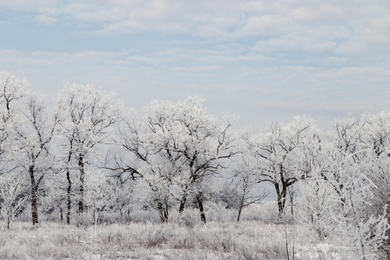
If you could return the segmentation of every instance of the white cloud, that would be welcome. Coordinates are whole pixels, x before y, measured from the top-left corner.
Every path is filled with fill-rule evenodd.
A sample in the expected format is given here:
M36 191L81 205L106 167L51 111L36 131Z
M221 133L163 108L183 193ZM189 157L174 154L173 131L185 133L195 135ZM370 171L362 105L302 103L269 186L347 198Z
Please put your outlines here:
M71 52L62 51L56 52L38 51L0 50L0 64L30 79L34 86L59 87L61 80L90 82L117 89L123 97L127 97L136 104L147 103L152 98L180 98L190 94L206 95L210 103L225 99L226 104L218 104L226 108L233 106L243 110L234 112L262 117L261 112L248 110L258 107L266 109L269 116L275 115L272 110L286 113L312 111L317 114L326 113L328 107L331 114L355 110L364 99L364 109L387 106L390 93L386 88L390 83L390 1L348 0L344 1L282 0L271 1L265 0L135 0L131 1L115 0L54 1L48 0L8 0L0 2L0 8L14 9L17 16L33 18L36 23L59 26L70 23L89 25L78 31L67 33L93 37L98 33L100 37L119 39L125 34L137 36L144 33L153 38L153 47L139 45L121 49L107 45L102 47L96 41L96 46L108 51L89 51L93 46L83 46L85 51ZM168 43L160 45L161 34ZM87 29L94 28L95 34Z
M0 2L0 6L17 10L35 12L39 23L48 23L53 22L63 16L72 17L77 22L86 23L95 23L101 26L103 31L112 33L151 32L185 33L203 37L245 37L249 35L266 36L285 36L269 39L276 40L278 46L298 45L308 43L304 47L321 50L330 46L329 44L337 40L342 42L338 49L341 53L369 51L370 47L382 50L388 46L390 41L389 20L390 2L386 1L322 1L288 1L220 0L209 1L205 0L194 1L184 0L112 1L92 0L79 1L73 0L66 1L56 0L8 0ZM314 31L322 33L322 37L315 36ZM325 46L317 42L325 39ZM295 37L301 38L298 43ZM321 32L326 28L326 32Z
M241 30L244 35L277 35L287 33L291 27L290 28L289 22L287 18L281 15L266 15L262 16L252 16L247 19L247 23L243 26Z

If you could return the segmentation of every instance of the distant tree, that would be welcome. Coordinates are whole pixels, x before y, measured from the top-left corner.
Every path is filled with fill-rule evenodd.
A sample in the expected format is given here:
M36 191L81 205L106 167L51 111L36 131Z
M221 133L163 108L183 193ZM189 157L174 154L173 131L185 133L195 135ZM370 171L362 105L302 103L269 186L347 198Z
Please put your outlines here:
M119 174L125 172L129 173L134 177L140 177L147 182L158 199L156 206L160 213L161 221L165 223L168 219L168 202L172 185L178 187L181 192L181 201L179 207L179 212L183 211L189 194L194 192L201 214L202 221L206 221L203 209L203 196L195 193L201 192L196 189L206 176L219 173L224 166L224 162L237 153L233 144L234 139L230 130L230 122L221 122L206 112L201 104L203 100L197 97L190 97L182 101L175 103L160 101L153 101L140 118L135 115L128 117L119 132L119 138L117 142L124 149L122 156L113 156L107 161L111 164L110 168ZM123 159L123 155L127 153L133 161Z
M49 145L52 140L54 134L55 128L58 123L58 117L55 115L50 115L47 109L47 105L44 98L31 94L30 94L25 97L24 104L25 108L18 122L14 128L14 134L13 159L24 172L27 173L30 179L31 199L31 207L32 221L33 225L38 223L38 193L39 187L46 173L48 173L52 168L54 160L53 154L50 151Z
M238 200L237 209L238 207L237 221L240 221L241 214L243 209L244 208L252 204L257 203L263 200L268 195L268 191L256 192L255 189L257 188L259 182L256 170L258 166L258 162L251 160L254 158L247 155L247 153L243 153L241 157L234 163L235 165L233 172L233 180L234 190L236 194Z
M45 195L42 199L41 204L43 208L43 212L50 214L55 211L59 211L60 222L63 222L67 217L67 184L66 179L63 178L62 172L58 170L58 166L56 164L54 174L50 175L45 178Z
M78 212L83 213L85 207L84 198L86 164L91 162L92 158L97 155L97 151L98 147L107 142L110 138L109 131L119 121L122 103L118 101L113 93L107 93L100 90L96 87L92 85L88 85L66 84L63 90L60 91L58 98L58 109L61 120L59 131L58 133L61 137L63 149L63 160L65 167L66 178L68 182L67 193L67 223L70 223L71 196L73 188L71 176L71 172L75 170L79 171L78 192L79 197L78 204Z
M93 224L99 224L101 212L108 211L113 207L115 202L114 191L113 187L109 181L109 179L100 172L96 172L96 170L94 171L87 172L86 177L86 190L85 202L87 207L88 207L92 214Z
M10 229L10 224L14 217L20 214L24 209L27 201L29 197L27 196L28 192L26 183L16 174L7 174L0 177L0 208L1 216L6 220L7 229Z
M319 148L320 140L318 130L312 119L303 117L296 117L290 124L282 124L278 122L271 124L270 131L265 134L261 134L246 139L250 153L258 162L257 169L257 174L259 182L270 182L274 187L276 192L279 215L283 214L286 202L288 188L299 180L305 179L310 176L313 156Z
M337 200L333 187L326 181L320 175L321 168L313 169L313 175L309 178L307 178L303 181L299 182L298 187L299 195L299 199L297 203L298 213L298 218L310 224L318 234L321 240L322 240L332 232L336 228L336 224L334 220L334 215L331 209L335 200Z
M21 115L20 106L22 99L26 94L28 85L27 80L18 78L14 74L7 72L0 72L0 159L1 163L0 174L10 171L15 168L15 163L11 159L9 146L11 148L14 137L14 129L17 118Z

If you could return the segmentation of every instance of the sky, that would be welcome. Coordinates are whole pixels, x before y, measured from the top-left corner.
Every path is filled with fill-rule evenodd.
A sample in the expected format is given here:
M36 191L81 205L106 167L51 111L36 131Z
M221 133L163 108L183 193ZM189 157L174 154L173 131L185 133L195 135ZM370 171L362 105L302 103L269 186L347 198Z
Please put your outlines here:
M224 112L237 114L241 119L236 124L254 129L261 128L269 122L278 120L287 122L297 115L312 116L320 127L330 127L333 121L352 113L357 116L365 111L376 112L390 108L390 1L383 0L177 0L0 0L0 71L9 71L20 77L26 77L34 91L53 97L62 88L63 82L92 83L108 91L115 91L128 107L142 108L154 99L177 101L195 94L206 99L205 105L210 113L220 117Z

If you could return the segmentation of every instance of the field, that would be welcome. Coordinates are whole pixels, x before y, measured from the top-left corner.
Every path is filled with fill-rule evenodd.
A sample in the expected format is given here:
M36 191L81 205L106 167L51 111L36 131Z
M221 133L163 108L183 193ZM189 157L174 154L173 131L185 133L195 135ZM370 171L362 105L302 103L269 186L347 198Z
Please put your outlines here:
M149 223L114 224L79 227L57 223L47 223L33 226L29 223L18 222L12 224L11 230L6 230L1 222L0 243L0 259L151 259L161 260L170 259L286 259L319 259L356 259L353 253L337 236L327 237L324 241L320 241L317 234L307 226L301 225L267 224L256 221L237 222L224 223L212 222L205 225L197 224L188 226L178 223L159 224ZM288 254L286 248L286 241L288 246Z

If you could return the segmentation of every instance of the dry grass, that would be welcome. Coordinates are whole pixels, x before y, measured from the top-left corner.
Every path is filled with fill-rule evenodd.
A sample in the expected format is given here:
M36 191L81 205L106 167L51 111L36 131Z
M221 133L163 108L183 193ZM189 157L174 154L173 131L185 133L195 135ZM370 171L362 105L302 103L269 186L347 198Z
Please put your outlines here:
M210 223L206 225L197 224L191 228L172 223L167 224L137 223L126 225L115 224L111 225L90 226L83 228L52 223L43 224L37 227L32 227L26 223L14 223L13 228L9 231L2 229L0 235L0 259L155 259L253 259L286 259L285 234L286 225L262 224L258 222L243 222L241 223ZM339 245L340 241L333 238L320 243L315 232L310 230L305 226L287 226L287 232L290 245L290 256L292 252L292 238L295 237L295 259L354 259L348 248Z

